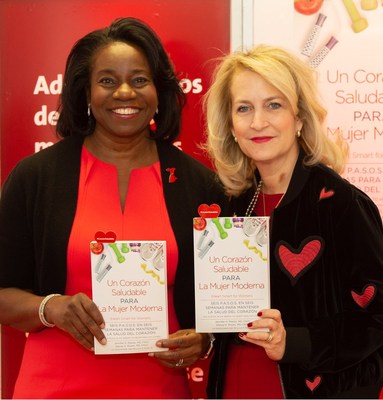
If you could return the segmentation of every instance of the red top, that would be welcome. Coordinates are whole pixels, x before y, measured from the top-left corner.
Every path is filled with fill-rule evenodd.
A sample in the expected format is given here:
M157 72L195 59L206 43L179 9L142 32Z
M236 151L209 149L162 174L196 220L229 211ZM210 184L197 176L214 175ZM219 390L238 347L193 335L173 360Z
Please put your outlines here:
M115 167L98 160L83 147L77 210L68 246L68 264L66 294L71 295L82 292L91 297L91 271L89 245L97 231L114 231L118 240L166 240L167 260L167 276L169 304L169 328L172 333L179 329L173 303L173 288L178 256L178 250L168 215L163 193L159 162L147 167L133 170L131 173L124 210L121 210L117 181L117 173ZM23 361L14 394L14 398L190 398L191 396L185 370L163 367L159 362L145 354L107 355L95 355L74 341L69 335L57 328L53 328L30 334L27 340Z
M277 362L268 358L264 349L251 343L244 342L240 345L232 344L229 349L228 360L225 381L226 382L223 394L223 398L228 399L244 399L248 398L259 399L280 399L284 398ZM283 194L268 195L261 192L254 208L254 213L258 216L270 216L273 209L278 205L282 198ZM249 322L252 322L250 317Z

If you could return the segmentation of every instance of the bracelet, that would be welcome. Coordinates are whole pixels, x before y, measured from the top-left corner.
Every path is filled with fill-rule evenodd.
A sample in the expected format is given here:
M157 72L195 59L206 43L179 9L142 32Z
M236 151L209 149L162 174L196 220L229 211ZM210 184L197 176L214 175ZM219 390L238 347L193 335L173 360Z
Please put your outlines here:
M55 325L48 322L45 317L44 312L46 304L52 297L61 296L61 294L50 294L44 298L40 304L38 314L39 312L39 318L42 324L47 327L51 328L55 326Z
M211 354L212 351L214 346L215 336L211 333L207 333L207 334L209 337L210 343L208 351L204 355L200 357L200 360L204 360L208 359Z

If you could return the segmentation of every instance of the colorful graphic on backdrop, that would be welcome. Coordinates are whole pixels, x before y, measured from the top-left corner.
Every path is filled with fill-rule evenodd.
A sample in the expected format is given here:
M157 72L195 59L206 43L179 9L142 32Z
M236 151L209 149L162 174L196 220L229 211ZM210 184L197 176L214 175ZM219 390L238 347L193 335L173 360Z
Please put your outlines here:
M265 42L285 47L293 51L318 71L318 82L321 95L328 112L326 127L328 136L334 138L339 133L348 142L350 149L350 157L343 175L348 180L369 195L383 213L383 70L381 65L375 61L383 39L383 6L381 1L373 0L321 0L301 1L269 0L267 3L261 0L253 0L254 26L254 44ZM271 19L265 17L275 15Z

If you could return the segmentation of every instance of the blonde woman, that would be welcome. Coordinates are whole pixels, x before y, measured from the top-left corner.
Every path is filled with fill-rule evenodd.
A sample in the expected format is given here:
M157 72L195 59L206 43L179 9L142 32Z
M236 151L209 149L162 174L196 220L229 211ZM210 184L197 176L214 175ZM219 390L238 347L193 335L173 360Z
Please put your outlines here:
M217 339L215 354L211 364L208 390L209 398L377 398L382 385L383 373L383 228L379 211L370 198L339 175L347 160L347 147L339 140L335 142L326 136L323 125L327 113L320 103L313 71L297 57L283 49L262 45L248 52L239 52L226 56L217 68L213 83L205 99L208 135L206 146L238 216L270 216L270 253L271 309L265 309L248 319L250 332L223 336Z

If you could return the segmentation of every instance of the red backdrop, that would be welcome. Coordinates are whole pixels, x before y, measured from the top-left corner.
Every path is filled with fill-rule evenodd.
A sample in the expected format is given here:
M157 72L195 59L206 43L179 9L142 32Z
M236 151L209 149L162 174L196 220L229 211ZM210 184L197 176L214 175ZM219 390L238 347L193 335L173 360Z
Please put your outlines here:
M1 50L0 101L1 179L2 183L18 160L43 148L56 141L53 118L55 112L66 58L73 43L89 31L106 26L117 16L135 16L149 23L160 36L181 77L184 90L188 95L188 104L183 117L183 127L179 145L187 152L208 165L207 161L198 149L197 144L202 140L203 124L201 109L201 98L209 84L212 70L215 65L214 59L230 49L230 0L54 0L0 0L0 46ZM23 335L9 328L2 327L2 398L11 398L15 378L18 370L23 344ZM193 383L194 398L203 398L207 363L201 363L188 372Z

